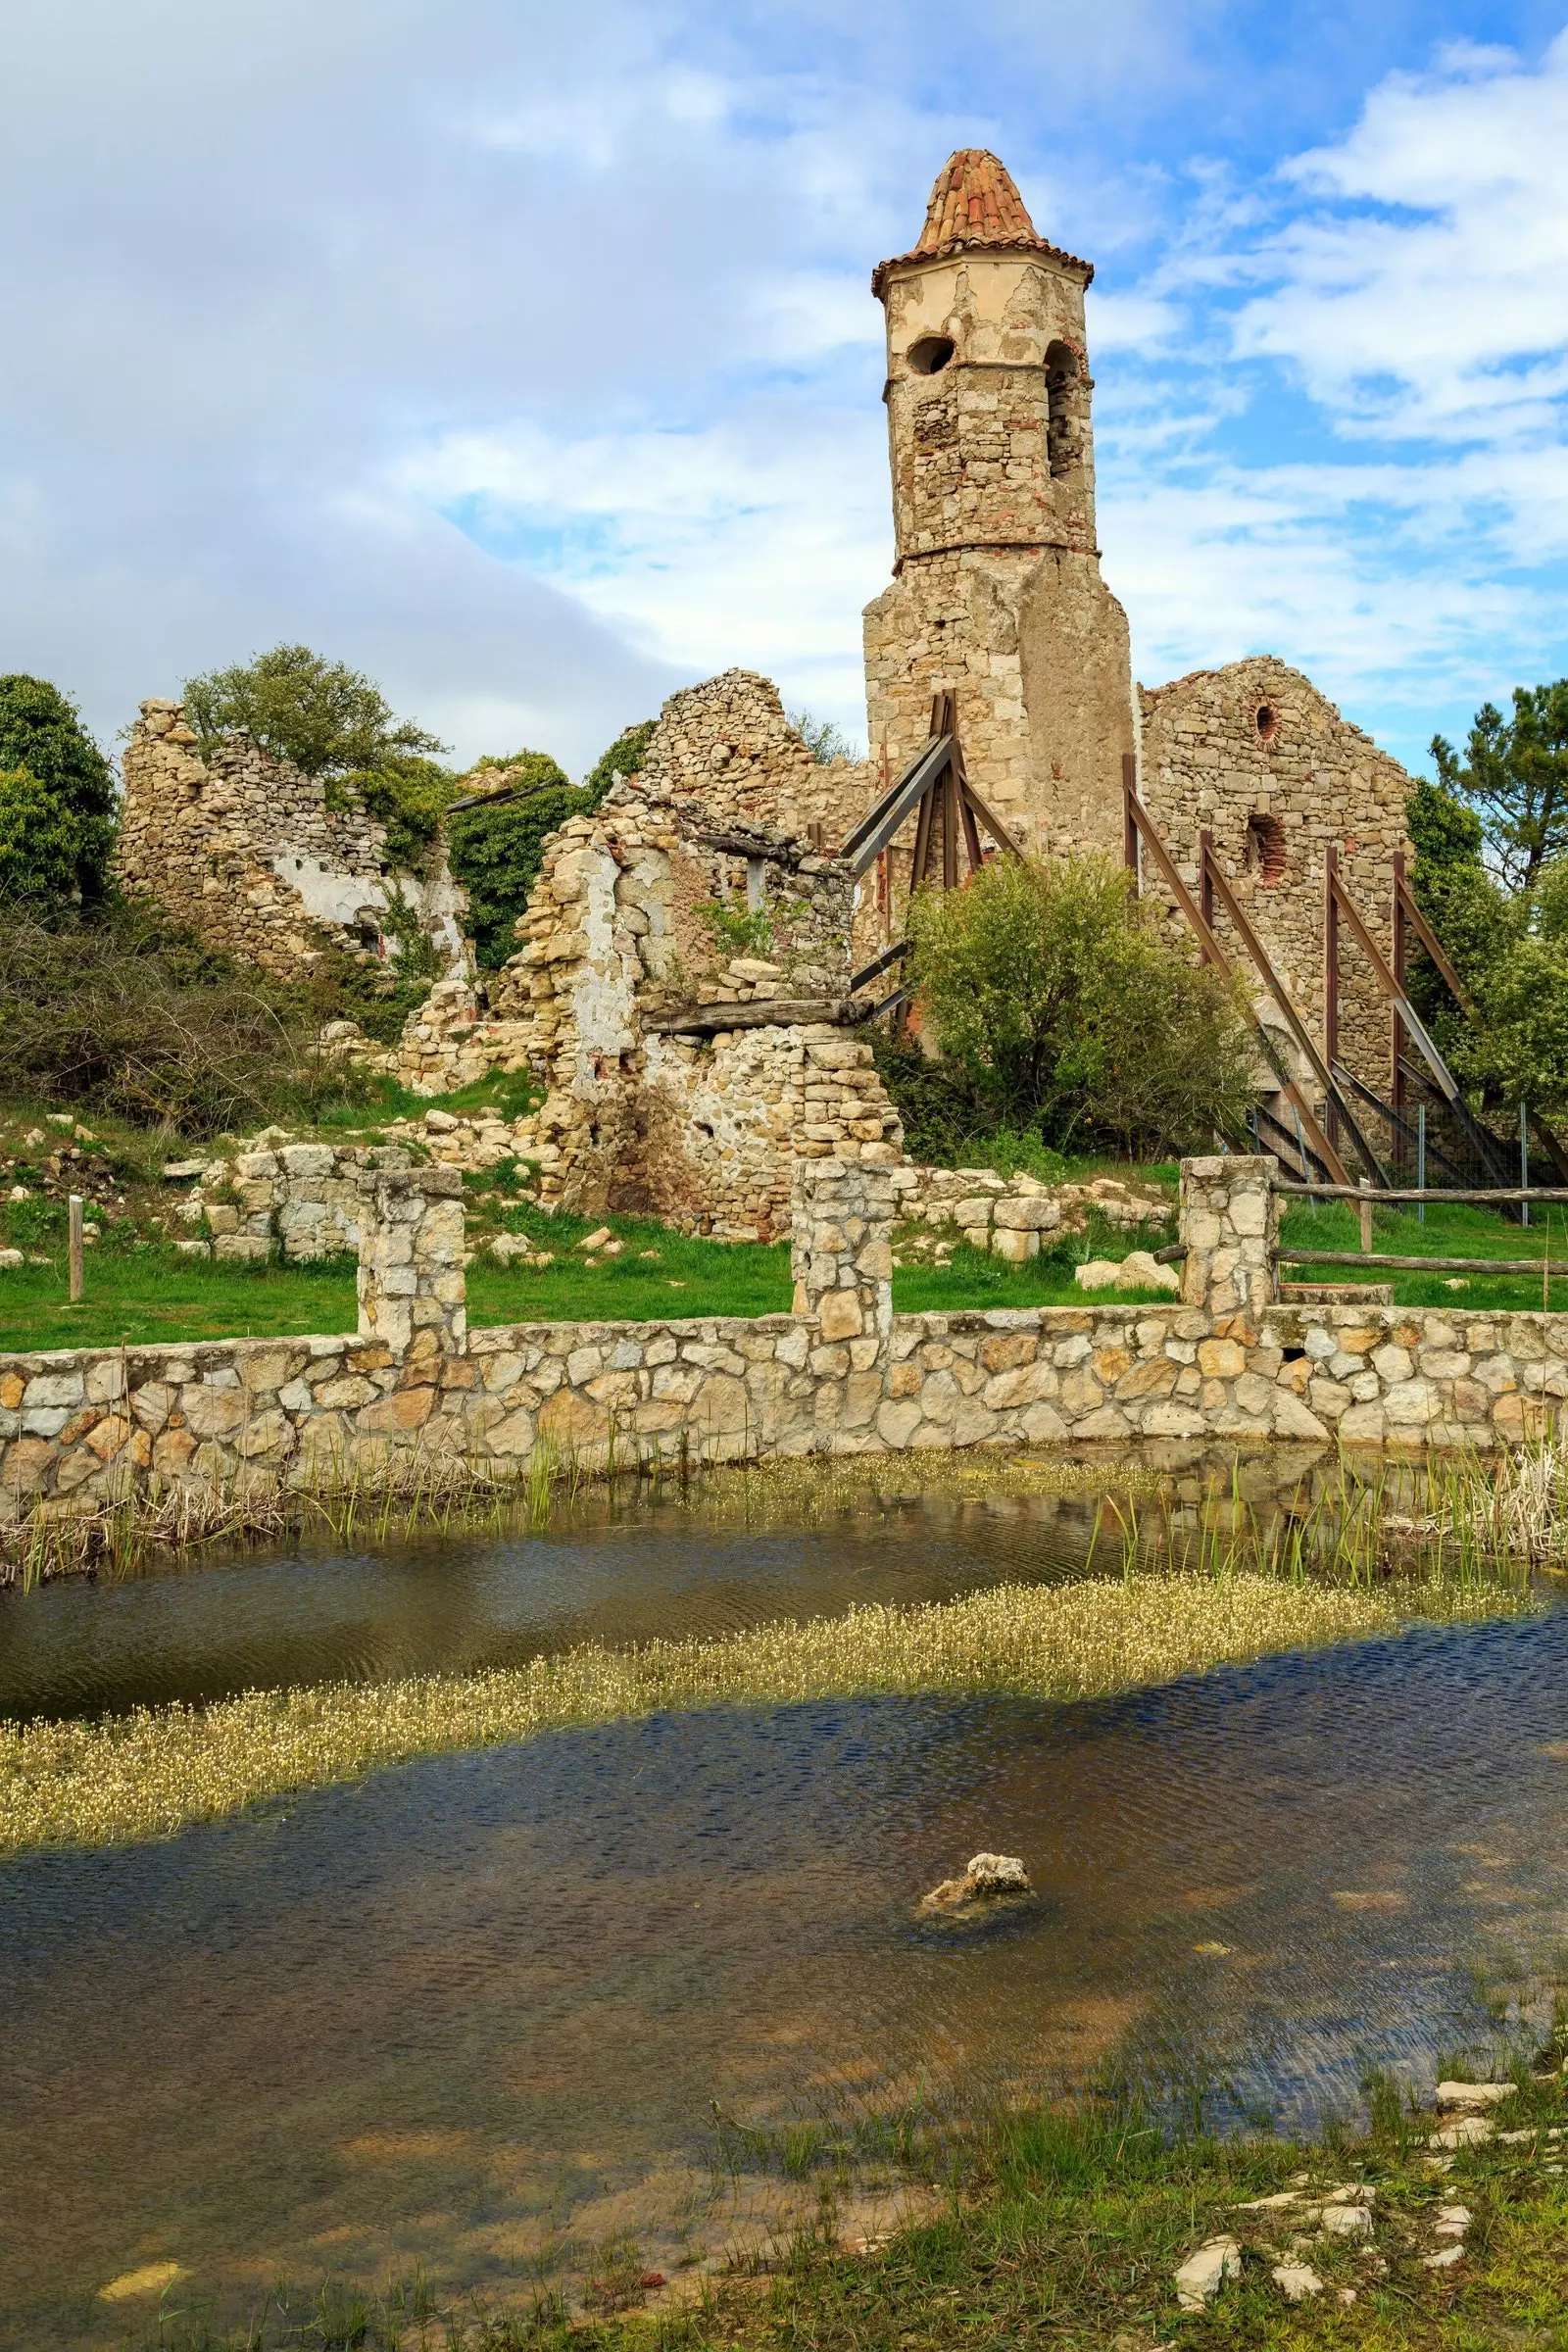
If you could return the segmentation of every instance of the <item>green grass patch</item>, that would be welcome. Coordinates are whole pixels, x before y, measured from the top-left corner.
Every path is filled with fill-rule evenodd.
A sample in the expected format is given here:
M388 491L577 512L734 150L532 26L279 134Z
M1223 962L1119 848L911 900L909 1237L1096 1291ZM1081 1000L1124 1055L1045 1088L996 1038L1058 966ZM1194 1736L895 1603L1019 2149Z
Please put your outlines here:
M1449 1276L1368 1268L1365 1280L1392 1282L1396 1304L1456 1308L1541 1309L1544 1303L1542 1274L1506 1274L1508 1260L1550 1258L1568 1263L1568 1204L1537 1204L1525 1229L1486 1207L1433 1200L1421 1219L1412 1205L1373 1209L1373 1251L1393 1254L1497 1259L1499 1275ZM1291 1246L1358 1252L1360 1246L1359 1211L1349 1202L1289 1203L1282 1219L1282 1279L1308 1282L1354 1282L1355 1268L1292 1262ZM1568 1311L1567 1278L1550 1283L1550 1307Z

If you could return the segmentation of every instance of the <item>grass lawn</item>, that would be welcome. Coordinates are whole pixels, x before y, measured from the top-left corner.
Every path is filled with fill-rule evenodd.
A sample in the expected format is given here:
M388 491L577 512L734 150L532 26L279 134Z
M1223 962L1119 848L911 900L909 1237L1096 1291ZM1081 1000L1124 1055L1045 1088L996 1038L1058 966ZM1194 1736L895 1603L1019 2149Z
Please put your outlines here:
M1411 1206L1374 1209L1373 1252L1497 1259L1500 1269L1510 1257L1568 1263L1568 1204L1538 1205L1525 1229L1483 1207L1428 1202L1424 1221ZM1369 1267L1367 1281L1392 1281L1396 1304L1478 1308L1541 1308L1544 1303L1542 1274L1461 1276L1394 1272ZM1358 1209L1348 1202L1289 1203L1282 1221L1282 1275L1289 1280L1353 1283L1357 1278L1352 1266L1291 1265L1291 1244L1357 1252L1360 1246ZM1568 1278L1550 1282L1550 1306L1568 1311Z
M0 1348L9 1351L352 1331L356 1320L354 1266L348 1258L313 1265L256 1267L188 1259L162 1246L132 1248L130 1225L107 1224L105 1242L86 1255L86 1300L75 1308L67 1302L62 1211L51 1208L26 1237L44 1261L0 1271ZM585 1264L577 1246L595 1227L586 1220L547 1215L486 1182L470 1187L469 1316L475 1326L557 1320L618 1321L786 1312L792 1300L788 1246L726 1243L680 1236L645 1218L607 1219L623 1251ZM1409 1305L1540 1308L1542 1277L1502 1273L1508 1259L1553 1252L1568 1261L1568 1211L1540 1209L1541 1223L1525 1230L1482 1209L1432 1203L1423 1222L1412 1211L1377 1210L1374 1248L1396 1253L1496 1257L1499 1276L1393 1275L1396 1302ZM894 1305L902 1313L1086 1303L1072 1277L1075 1255L1124 1256L1137 1238L1105 1231L1017 1267L958 1245L949 1265L906 1264L894 1273ZM1356 1210L1346 1203L1291 1204L1283 1223L1285 1271L1311 1281L1314 1268L1290 1266L1291 1242L1354 1251L1360 1239ZM487 1246L497 1231L525 1232L553 1263L496 1262ZM1099 1293L1103 1303L1157 1302L1159 1292ZM1568 1281L1552 1284L1551 1304L1568 1309ZM1354 1268L1322 1268L1320 1279L1354 1280Z

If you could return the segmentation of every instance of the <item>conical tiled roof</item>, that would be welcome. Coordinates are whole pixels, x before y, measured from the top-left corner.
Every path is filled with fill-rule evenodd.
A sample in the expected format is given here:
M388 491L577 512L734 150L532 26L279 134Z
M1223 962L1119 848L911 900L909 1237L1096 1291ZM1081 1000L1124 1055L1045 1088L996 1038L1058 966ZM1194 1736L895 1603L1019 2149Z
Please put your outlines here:
M908 253L881 263L872 276L872 292L880 298L890 270L902 263L936 258L972 247L1032 251L1083 273L1086 286L1094 274L1092 266L1040 238L1007 170L996 156L982 149L956 150L938 176L931 193L924 227L916 246Z

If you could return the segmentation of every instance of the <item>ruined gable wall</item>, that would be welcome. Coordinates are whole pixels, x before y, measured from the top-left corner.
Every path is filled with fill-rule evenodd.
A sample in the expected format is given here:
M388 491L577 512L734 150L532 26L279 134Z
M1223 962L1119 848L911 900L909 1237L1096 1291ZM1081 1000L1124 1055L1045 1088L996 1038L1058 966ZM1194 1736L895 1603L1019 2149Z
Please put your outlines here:
M375 940L389 896L385 829L357 803L330 808L324 782L238 738L223 743L204 763L180 704L155 697L143 703L123 758L124 791L115 868L123 887L149 895L212 944L283 977L296 977L317 958L323 934L354 951ZM402 888L452 964L464 961L460 920L466 899L449 874L401 878Z
M727 1238L769 1238L786 1230L793 1162L830 1152L897 1159L903 1139L864 1042L825 1022L773 1024L687 1037L650 1031L649 1020L708 1004L838 999L848 993L855 886L846 869L775 822L780 811L805 819L836 787L832 770L817 767L784 721L775 689L746 672L735 672L670 699L639 776L613 788L595 816L572 818L551 838L521 930L526 943L491 988L491 1005L549 1086L528 1152L541 1165L541 1198L586 1212L644 1209ZM737 946L713 909L753 919L768 936Z
M1337 843L1341 876L1386 956L1390 954L1393 856L1407 847L1404 808L1412 779L1318 692L1303 674L1272 657L1258 657L1215 670L1195 672L1156 690L1142 689L1142 794L1175 862L1196 896L1199 882L1199 833L1209 829L1225 876L1320 1048L1323 1034L1325 850ZM1364 1082L1386 1097L1391 1083L1391 1028L1387 1005L1364 959L1342 923L1340 962L1340 1056ZM1251 968L1218 908L1215 927L1249 974Z
M840 760L818 764L786 718L776 685L760 674L734 668L667 699L633 786L656 800L698 803L710 822L751 821L796 837L830 855L864 813L875 789L875 769L868 763Z

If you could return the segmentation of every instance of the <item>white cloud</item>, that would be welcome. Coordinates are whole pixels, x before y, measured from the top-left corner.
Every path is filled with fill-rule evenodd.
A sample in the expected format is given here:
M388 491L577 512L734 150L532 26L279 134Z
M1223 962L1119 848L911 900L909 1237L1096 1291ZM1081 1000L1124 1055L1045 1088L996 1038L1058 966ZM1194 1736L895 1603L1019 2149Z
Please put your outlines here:
M1344 142L1296 158L1285 176L1306 195L1333 202L1286 228L1258 259L1277 280L1244 307L1237 323L1237 350L1288 362L1325 406L1379 433L1490 439L1553 431L1554 405L1568 388L1568 36L1564 33L1535 70L1498 51L1448 50L1431 75L1393 75L1369 97L1360 121Z

